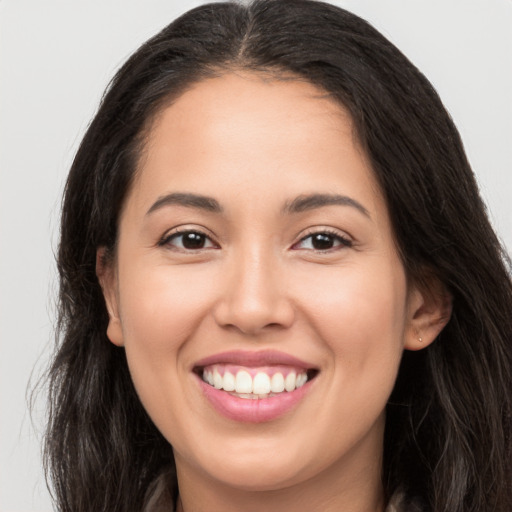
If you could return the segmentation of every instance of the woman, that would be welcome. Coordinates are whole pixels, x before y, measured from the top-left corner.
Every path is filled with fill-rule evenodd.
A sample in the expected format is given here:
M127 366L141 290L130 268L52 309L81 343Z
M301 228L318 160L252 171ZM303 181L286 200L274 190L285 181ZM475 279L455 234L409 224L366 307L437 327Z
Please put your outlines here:
M431 85L401 53L364 21L336 7L307 0L262 0L246 6L233 3L207 5L187 13L141 47L116 75L81 145L69 175L64 199L59 265L61 280L61 344L51 370L51 412L46 448L47 462L60 510L325 510L505 511L510 509L512 286L503 251L490 226L457 132Z

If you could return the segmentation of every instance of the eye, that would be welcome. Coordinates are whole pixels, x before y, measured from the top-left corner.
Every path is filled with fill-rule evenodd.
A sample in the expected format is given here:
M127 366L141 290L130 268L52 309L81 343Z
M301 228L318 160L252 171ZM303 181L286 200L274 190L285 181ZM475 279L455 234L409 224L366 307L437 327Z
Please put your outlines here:
M165 245L184 250L198 250L215 248L219 248L207 235L201 232L193 230L187 230L185 231L177 231L165 236L159 243L160 247Z
M312 233L304 237L291 248L294 249L303 249L319 251L327 251L339 248L348 247L352 247L352 241L340 235L340 234L327 231L320 231L318 232Z

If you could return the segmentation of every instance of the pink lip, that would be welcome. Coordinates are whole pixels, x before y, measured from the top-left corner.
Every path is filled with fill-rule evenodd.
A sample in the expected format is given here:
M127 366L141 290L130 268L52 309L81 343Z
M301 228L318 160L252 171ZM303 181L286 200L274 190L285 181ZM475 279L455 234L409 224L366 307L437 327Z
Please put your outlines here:
M272 397L261 399L245 399L234 396L225 391L214 388L197 376L201 390L206 398L217 411L229 419L240 422L253 423L258 423L270 421L278 418L290 410L300 402L307 395L313 381L309 381L301 387L291 392L284 392Z
M258 423L270 421L279 418L299 404L309 391L313 381L309 381L301 387L291 392L283 392L271 397L262 399L243 399L222 390L218 390L202 380L201 376L195 373L197 381L204 396L217 412L234 421L250 423ZM313 369L315 367L293 356L278 351L261 351L257 352L241 351L231 351L213 355L199 361L195 364L196 369L215 364L232 364L249 367L258 367L276 365L285 365L307 369Z
M288 354L282 352L271 350L267 350L255 352L237 350L239 351L230 351L224 352L207 357L197 362L194 367L203 367L215 364L232 364L249 367L256 367L276 365L284 365L297 367L307 369L315 369L314 365L308 363Z

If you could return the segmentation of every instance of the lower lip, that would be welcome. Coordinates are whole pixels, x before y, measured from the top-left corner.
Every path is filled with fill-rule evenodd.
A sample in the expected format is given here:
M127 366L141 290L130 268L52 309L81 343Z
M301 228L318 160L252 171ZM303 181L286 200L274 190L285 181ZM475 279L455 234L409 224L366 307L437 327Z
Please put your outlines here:
M198 376L197 378L203 394L213 407L222 415L234 421L249 423L259 423L271 421L284 415L296 406L305 396L308 392L311 386L311 381L306 382L303 386L291 392L284 392L272 397L261 399L245 399L234 396L225 391L217 389L206 383Z

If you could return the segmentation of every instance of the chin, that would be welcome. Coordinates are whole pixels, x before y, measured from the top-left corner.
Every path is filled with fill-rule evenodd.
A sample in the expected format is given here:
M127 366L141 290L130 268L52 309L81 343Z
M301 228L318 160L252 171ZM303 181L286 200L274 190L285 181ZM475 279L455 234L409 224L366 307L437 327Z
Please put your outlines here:
M308 476L298 464L296 460L290 464L285 461L276 463L274 456L272 459L251 464L241 461L238 463L232 461L224 467L217 468L213 476L216 480L229 487L247 492L264 492L275 491L294 486L307 480Z

